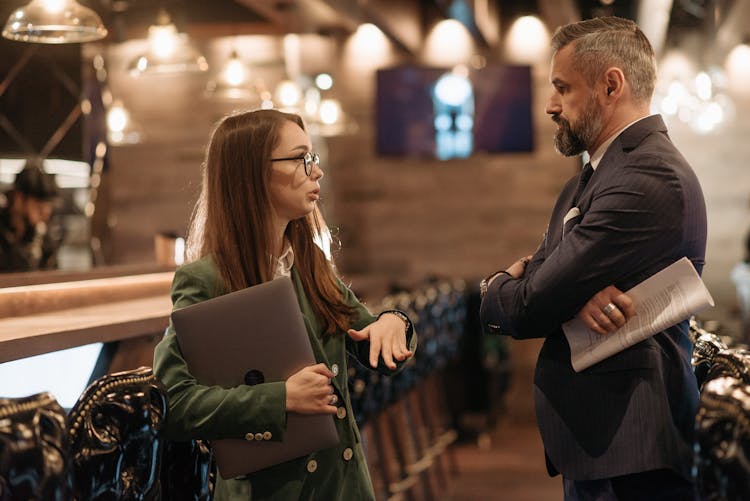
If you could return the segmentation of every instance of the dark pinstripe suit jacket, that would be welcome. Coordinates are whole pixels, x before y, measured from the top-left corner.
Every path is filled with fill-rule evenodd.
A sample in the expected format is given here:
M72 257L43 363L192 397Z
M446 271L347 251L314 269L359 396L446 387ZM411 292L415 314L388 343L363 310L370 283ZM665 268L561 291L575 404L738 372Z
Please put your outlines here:
M521 280L502 275L493 281L481 304L481 320L486 332L506 334L519 339L546 337L537 361L534 382L536 412L551 475L559 472L569 479L584 480L610 477L653 469L670 468L690 478L692 431L699 393L690 363L692 348L686 322L680 323L577 374L571 368L569 347L560 326L574 316L593 295L610 284L624 291L686 255L700 272L704 263L706 236L706 212L702 191L692 169L671 142L660 116L650 116L628 127L611 144L578 201L581 217L562 239L563 218L571 207L578 176L569 181L557 200L545 237Z

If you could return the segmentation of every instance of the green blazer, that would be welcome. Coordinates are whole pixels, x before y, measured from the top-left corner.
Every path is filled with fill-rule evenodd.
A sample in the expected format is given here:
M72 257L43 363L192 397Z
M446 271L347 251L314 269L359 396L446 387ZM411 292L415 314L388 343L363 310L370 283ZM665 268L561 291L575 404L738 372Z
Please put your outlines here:
M325 335L302 288L297 271L292 267L292 278L316 361L324 363L336 374L332 382L340 403L339 412L333 416L340 440L339 445L244 476L227 480L217 479L215 500L374 500L373 489L360 441L360 435L352 412L347 385L346 352L350 353L369 367L369 341L355 342L344 331ZM171 321L164 337L156 347L154 357L154 372L168 390L169 410L166 425L167 436L172 440L243 438L249 433L270 433L271 440L283 440L286 423L285 381L263 383L253 386L242 385L229 389L201 385L190 373L181 353ZM207 257L181 267L175 273L171 293L174 310L226 293L211 257ZM345 302L356 309L351 321L351 328L360 329L377 320L345 285L339 281ZM402 369L403 361L393 372L386 367L381 358L378 371L389 375ZM416 349L417 335L410 331L407 339L410 350Z

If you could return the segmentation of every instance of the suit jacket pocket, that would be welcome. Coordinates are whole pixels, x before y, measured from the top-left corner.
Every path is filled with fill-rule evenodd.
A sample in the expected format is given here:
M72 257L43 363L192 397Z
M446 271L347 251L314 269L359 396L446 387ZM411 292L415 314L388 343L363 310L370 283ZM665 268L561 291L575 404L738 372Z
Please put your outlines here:
M543 348L535 375L535 383L541 395L536 398L537 415L541 426L553 434L560 431L546 413L547 405L552 407L580 446L591 456L598 457L606 451L618 430L625 415L633 393L640 384L656 377L655 369L660 365L661 354L659 348L643 342L613 356L579 373L574 372L570 364L566 341L548 338ZM549 355L554 352L560 357L550 361Z
M562 230L562 239L578 224L579 224L583 216L579 214L571 217L564 222Z

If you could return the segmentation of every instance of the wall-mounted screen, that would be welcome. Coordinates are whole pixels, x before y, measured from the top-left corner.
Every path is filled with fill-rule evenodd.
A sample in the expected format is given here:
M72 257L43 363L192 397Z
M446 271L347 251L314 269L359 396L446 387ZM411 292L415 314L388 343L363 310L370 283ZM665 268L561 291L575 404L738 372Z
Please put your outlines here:
M379 70L377 74L376 110L377 114L377 150L380 155L403 156L431 156L443 159L467 157L475 152L501 153L508 152L528 152L533 150L532 97L531 70L529 66L491 66L476 70L469 70L415 66L405 66Z

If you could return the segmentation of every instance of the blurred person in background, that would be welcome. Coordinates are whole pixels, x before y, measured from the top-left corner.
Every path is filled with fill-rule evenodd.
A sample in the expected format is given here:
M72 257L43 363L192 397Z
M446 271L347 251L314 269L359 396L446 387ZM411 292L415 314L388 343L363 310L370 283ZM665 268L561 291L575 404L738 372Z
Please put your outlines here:
M0 272L22 272L57 268L56 254L62 240L62 230L60 226L52 223L52 218L54 205L59 196L59 192L53 176L44 171L40 160L30 158L16 176L12 188L0 198Z

